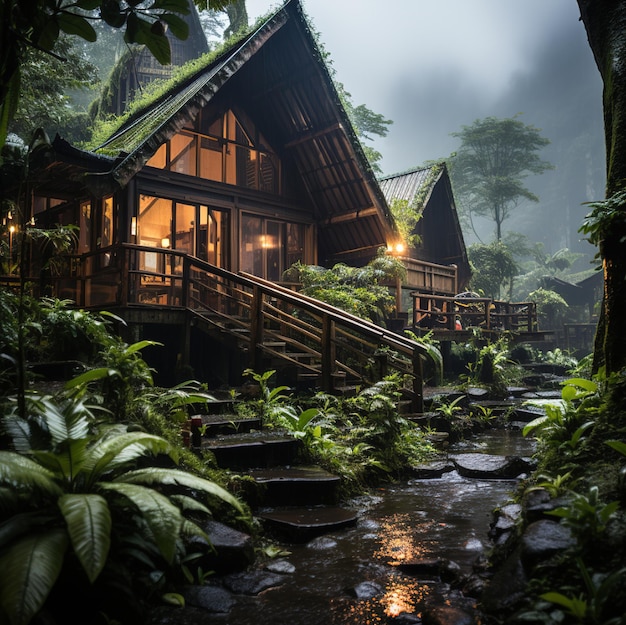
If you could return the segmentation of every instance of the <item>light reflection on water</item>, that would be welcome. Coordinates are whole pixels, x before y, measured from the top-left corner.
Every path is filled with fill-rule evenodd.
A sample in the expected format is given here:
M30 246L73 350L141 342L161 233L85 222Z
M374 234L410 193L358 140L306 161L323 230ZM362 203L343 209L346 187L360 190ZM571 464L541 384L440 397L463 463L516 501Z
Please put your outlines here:
M517 482L504 480L486 481L463 478L454 471L432 480L415 479L391 485L376 492L373 497L360 499L357 507L361 512L357 526L328 536L316 545L284 545L292 554L287 559L295 565L296 572L286 578L285 584L256 597L242 598L228 616L214 616L195 621L195 625L376 625L386 623L390 617L405 613L419 616L425 601L441 598L446 587L431 576L414 577L399 570L399 565L426 559L440 558L455 561L464 573L468 573L487 538L492 509L506 502ZM485 453L532 454L529 443L507 434L497 434L477 443ZM374 598L356 599L354 588L366 581L378 585L381 591ZM514 446L513 452L507 449L508 444Z

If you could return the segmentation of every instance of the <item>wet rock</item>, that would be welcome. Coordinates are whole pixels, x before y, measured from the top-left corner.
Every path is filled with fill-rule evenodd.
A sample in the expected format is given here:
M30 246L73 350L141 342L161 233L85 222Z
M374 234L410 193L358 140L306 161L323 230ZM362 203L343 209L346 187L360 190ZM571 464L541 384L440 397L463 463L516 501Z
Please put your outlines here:
M494 520L491 525L490 536L493 539L497 540L504 534L509 535L517 525L522 513L522 506L519 504L507 504L498 509L494 513Z
M498 569L485 588L481 596L482 609L489 614L499 614L511 610L525 597L526 586L528 579L524 569L520 555L520 550L518 547L504 562Z
M209 543L200 537L195 537L190 541L194 545L204 545L207 549L207 553L196 563L204 570L213 570L221 574L243 570L254 561L254 547L250 536L216 521L209 521L202 526L209 539Z
M413 476L418 479L432 479L441 478L443 474L454 470L454 465L452 462L441 460L443 461L435 461L412 466L410 470Z
M571 533L570 529L554 521L543 519L532 523L527 528L522 536L521 547L522 551L521 558L525 566L529 567L548 559L554 555L576 544L575 540Z
M546 489L540 488L536 488L525 493L523 504L525 518L527 523L531 523L538 520L545 518L546 513L559 507L568 505L568 499L563 497L556 498L552 498L550 494Z
M457 582L461 576L461 568L456 562L441 558L424 558L410 561L404 561L397 565L397 568L406 574L420 578L426 577L431 578L436 577L448 583Z
M386 621L391 625L418 625L422 624L422 619L415 614L403 612L395 616L389 616Z
M366 581L359 584L353 589L351 594L355 596L359 599L371 599L380 596L384 595L384 588L380 584L370 581Z
M463 609L457 607L444 605L438 605L436 606L426 606L422 613L422 621L424 625L472 625L474 622L474 616Z
M200 608L212 613L228 613L234 605L235 601L231 594L225 589L215 586L208 586L191 586L185 589L183 594L186 604L192 606Z
M236 594L254 596L259 594L267 589L282 585L285 581L285 577L281 575L264 571L252 571L232 574L225 577L223 582L227 589Z
M322 536L314 539L307 543L307 547L312 549L319 550L326 550L335 548L337 545L337 541L329 537Z
M275 573L285 575L292 574L296 571L296 567L290 562L284 559L280 559L269 562L265 567L266 570Z
M476 453L467 453L453 456L452 459L459 474L465 477L483 479L513 479L526 472L532 470L533 464L527 459L516 456L504 456Z

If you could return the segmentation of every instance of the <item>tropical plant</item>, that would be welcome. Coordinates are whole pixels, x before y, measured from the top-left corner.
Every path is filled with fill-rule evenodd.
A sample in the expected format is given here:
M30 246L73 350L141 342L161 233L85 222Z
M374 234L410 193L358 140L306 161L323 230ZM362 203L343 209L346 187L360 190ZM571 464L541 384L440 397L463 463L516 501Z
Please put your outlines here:
M564 505L546 513L560 518L562 524L570 528L577 539L579 545L585 545L592 544L606 528L607 524L619 507L619 502L615 501L605 503L600 499L598 486L590 486L588 493L573 493L571 501Z
M270 427L285 427L285 419L295 416L295 408L287 402L291 396L285 392L289 391L289 387L283 385L272 388L268 382L275 374L276 370L269 370L259 374L252 369L246 369L243 373L244 377L250 376L258 386L258 393L257 397L248 400L245 405L244 409L251 406L256 415L260 418L263 426Z
M58 608L67 621L67 602L80 595L82 608L76 622L91 622L93 615L100 613L124 622L131 622L136 616L136 607L154 590L157 579L164 584L176 567L180 567L185 557L185 536L205 535L194 521L199 515L210 515L210 502L219 499L241 512L241 504L230 493L215 483L172 467L177 462L177 450L163 438L144 432L130 431L124 426L98 423L84 401L65 395L54 399L46 396L28 396L27 416L23 419L14 410L2 419L3 430L11 441L12 450L0 452L0 615L12 625L27 625L39 611L55 614ZM148 454L161 457L152 467L148 459ZM161 458L167 458L170 466L164 468Z
M364 267L353 267L340 263L329 269L312 265L307 265L297 262L284 273L284 280L301 283L303 293L342 309L361 318L380 323L392 312L395 306L395 298L391 295L387 284L395 284L396 280L403 277L406 272L404 265L395 257L387 253L385 248L381 248L377 256Z

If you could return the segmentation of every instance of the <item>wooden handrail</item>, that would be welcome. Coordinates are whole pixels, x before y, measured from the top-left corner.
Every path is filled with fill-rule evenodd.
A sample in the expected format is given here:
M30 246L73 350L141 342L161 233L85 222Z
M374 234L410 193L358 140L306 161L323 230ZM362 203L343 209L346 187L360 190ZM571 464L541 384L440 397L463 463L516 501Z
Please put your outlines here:
M372 373L372 363L380 362L380 372L389 367L410 375L414 381L410 392L415 412L423 411L422 388L422 359L429 356L428 347L333 306L245 272L235 273L179 251L125 243L80 255L78 275L75 279L77 292L83 301L97 294L100 300L76 302L91 307L116 304L123 306L157 306L187 310L191 314L203 317L216 331L228 333L238 341L247 341L251 366L259 372L264 356L280 357L292 366L300 364L303 372L320 371L323 390L332 391L336 371L359 377L365 384ZM140 253L157 254L157 264L145 269L139 268ZM303 355L316 364L298 363L295 353ZM280 345L285 345L293 351L281 353ZM396 354L387 356L381 346Z

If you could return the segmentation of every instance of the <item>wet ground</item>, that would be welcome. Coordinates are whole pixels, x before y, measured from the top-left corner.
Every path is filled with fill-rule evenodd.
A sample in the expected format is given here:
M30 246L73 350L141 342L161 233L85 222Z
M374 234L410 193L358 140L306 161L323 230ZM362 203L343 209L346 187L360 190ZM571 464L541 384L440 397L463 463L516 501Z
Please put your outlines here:
M437 479L414 479L388 486L354 502L359 510L358 526L324 536L304 545L284 546L292 553L284 558L296 568L281 586L267 590L255 597L240 597L229 615L213 615L194 621L199 625L218 623L244 625L361 625L387 622L389 617L404 613L419 616L423 603L448 591L435 575L418 577L402 572L403 564L430 558L444 558L456 562L464 573L469 573L476 558L488 544L488 533L492 510L506 502L517 483L511 480L480 480L465 478L452 471ZM491 454L531 456L534 444L516 432L496 430L454 446L449 452L482 452Z

